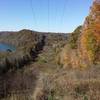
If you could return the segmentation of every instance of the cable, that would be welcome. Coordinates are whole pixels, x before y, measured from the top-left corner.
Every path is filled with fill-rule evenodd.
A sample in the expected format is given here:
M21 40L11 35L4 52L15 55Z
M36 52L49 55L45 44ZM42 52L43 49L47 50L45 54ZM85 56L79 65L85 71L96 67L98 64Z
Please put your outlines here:
M48 0L48 33L50 30L50 1Z
M35 12L33 6L33 0L30 0L30 5L32 12L34 23L37 28L37 22Z
M57 22L58 24L57 18L58 20L58 8L56 4L56 0L53 1L55 1L54 4L55 2L55 26L58 30L60 28L57 26L56 25L58 25ZM58 31L57 30L57 32L58 32Z
M63 23L65 14L68 1L69 0L65 0L63 9L61 17L61 26L64 26L63 25ZM62 28L63 28L63 27L62 27Z

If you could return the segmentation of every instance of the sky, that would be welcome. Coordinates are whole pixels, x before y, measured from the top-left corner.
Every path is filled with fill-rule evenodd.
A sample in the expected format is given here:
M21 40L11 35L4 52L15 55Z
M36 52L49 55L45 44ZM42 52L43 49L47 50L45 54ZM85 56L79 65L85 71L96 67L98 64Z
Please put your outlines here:
M91 5L92 5L93 0L0 0L0 31L18 31L24 29L29 29L37 31L46 32L62 32L67 33L71 32L78 26L83 24L86 16L89 14L89 10Z

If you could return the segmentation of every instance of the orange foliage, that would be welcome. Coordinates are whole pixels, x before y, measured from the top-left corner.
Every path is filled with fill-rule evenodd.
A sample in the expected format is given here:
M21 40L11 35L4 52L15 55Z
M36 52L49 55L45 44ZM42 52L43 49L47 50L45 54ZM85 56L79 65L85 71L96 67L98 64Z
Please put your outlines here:
M87 27L83 27L82 35L80 41L81 45L81 49L82 53L81 53L83 56L83 58L88 59L91 61L92 60L96 58L97 58L99 59L95 59L100 61L99 57L98 57L100 52L100 3L94 2L92 7L91 10L90 14L86 19L85 24L84 22L84 26L85 26ZM95 15L95 19L94 17Z

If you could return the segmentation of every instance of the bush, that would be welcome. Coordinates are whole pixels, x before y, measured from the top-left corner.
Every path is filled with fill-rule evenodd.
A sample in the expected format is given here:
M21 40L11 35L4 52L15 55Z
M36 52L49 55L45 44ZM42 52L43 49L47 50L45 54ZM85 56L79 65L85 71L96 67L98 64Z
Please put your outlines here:
M86 40L87 38L86 42L87 40L86 44L89 56L90 60L94 63L96 59L96 56L98 55L96 55L100 49L99 45L97 43L96 37L92 34L94 33L90 33L88 34Z
M75 49L76 49L78 45L77 44L79 43L77 43L79 35L80 35L82 26L80 26L77 28L76 29L70 36L69 40L69 44L70 48Z

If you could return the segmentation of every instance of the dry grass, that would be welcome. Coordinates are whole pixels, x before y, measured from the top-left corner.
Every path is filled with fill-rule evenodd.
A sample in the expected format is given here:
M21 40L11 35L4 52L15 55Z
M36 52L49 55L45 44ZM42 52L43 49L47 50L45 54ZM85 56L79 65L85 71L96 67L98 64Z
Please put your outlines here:
M54 73L50 75L51 74L41 74L39 80L38 82L37 80L37 85L34 93L35 93L34 95L35 99L33 100L100 100L100 77L98 77L98 73L96 76L95 74L95 78L92 78L92 71L90 70L94 70L92 68L87 70L90 71L90 77L87 76L89 75L84 72L86 71L69 70L67 71L63 70L57 71L54 75ZM80 77L84 74L87 74L83 77ZM79 72L81 73L79 73L77 77L77 74ZM48 99L45 99L46 98Z

